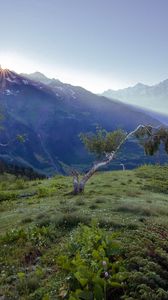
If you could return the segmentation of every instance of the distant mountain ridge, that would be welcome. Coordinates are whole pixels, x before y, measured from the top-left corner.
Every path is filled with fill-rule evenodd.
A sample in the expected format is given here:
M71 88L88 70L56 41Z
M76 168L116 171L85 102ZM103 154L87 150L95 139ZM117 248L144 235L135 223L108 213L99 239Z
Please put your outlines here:
M65 84L61 83L58 79L53 78L51 79L47 77L43 74L39 72L33 72L35 73L27 74L21 74L32 80L39 81L44 84L46 84L52 88L54 88L55 87L57 91L58 85L60 89L63 85L65 90L65 86L67 86L68 90L71 86L74 90L74 87L69 84ZM143 108L142 109L138 106L135 105L135 102L132 106L134 110L140 111L156 119L162 123L167 126L168 124L168 112L164 111L164 113L160 113L157 111L155 111ZM143 84L141 84L143 83L139 83L134 87L139 88L147 86ZM112 100L114 101L115 97L113 97ZM73 96L74 92L72 92L72 94ZM118 101L119 99L115 100ZM76 86L75 88L77 88ZM80 88L79 86L78 88ZM130 87L129 89L131 89ZM109 98L111 98L110 96ZM121 99L120 101L122 101ZM168 80L167 81L168 83Z
M19 75L27 78L28 78L28 79L40 82L44 84L49 84L54 81L56 81L58 84L60 81L54 78L51 79L46 76L42 73L38 71L36 71L36 72L28 74L24 73L22 73Z
M27 138L25 144L20 144L16 141L11 144L10 147L1 147L0 157L9 162L22 164L35 169L46 174L61 173L65 173L69 167L87 168L92 158L85 150L79 139L79 132L95 131L97 123L108 130L112 130L119 128L129 131L140 124L152 124L156 126L160 124L157 119L126 104L100 96L98 96L82 88L63 83L55 79L50 79L42 75L38 72L33 75L20 75L9 70L4 70L0 69L0 105L3 111L5 118L3 122L4 129L0 134L0 142L4 142L12 140L18 134L26 134ZM126 161L129 168L148 160L143 154L143 151L134 143L128 143L126 146L128 155L123 155L124 163ZM119 165L119 160L114 163Z
M109 98L116 99L123 101L129 104L135 105L161 113L166 114L168 115L168 79L165 80L155 85L150 86L140 83L139 83L132 87L130 87L123 89L117 90L115 91L110 89L104 92L102 95Z

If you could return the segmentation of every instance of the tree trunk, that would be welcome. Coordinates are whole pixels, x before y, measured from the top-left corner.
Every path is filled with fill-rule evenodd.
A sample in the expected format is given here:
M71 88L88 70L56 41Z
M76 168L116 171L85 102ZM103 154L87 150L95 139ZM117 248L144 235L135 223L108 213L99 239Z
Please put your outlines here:
M76 195L79 193L79 183L76 181L73 182L74 189L73 190L73 194Z
M79 194L79 175L77 171L73 170L72 172L73 180L73 190L72 194L76 195Z
M79 180L79 174L75 171L72 172L73 178L73 185L74 189L73 190L73 194L76 195L84 192L85 186L87 182L99 168L107 165L113 160L115 153L116 152L113 152L107 155L105 160L95 163L91 169L84 175L80 181Z

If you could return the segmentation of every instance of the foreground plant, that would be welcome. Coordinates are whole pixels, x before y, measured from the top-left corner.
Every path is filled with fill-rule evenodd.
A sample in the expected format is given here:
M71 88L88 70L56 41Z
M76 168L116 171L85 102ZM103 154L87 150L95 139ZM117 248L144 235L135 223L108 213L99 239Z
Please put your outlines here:
M103 300L110 299L121 299L121 297L124 293L125 283L127 276L121 255L121 249L119 245L116 241L117 233L108 233L94 225L92 227L84 226L80 226L76 233L71 240L70 244L68 246L67 253L63 256L59 257L59 263L61 267L67 274L67 280L60 290L60 298L72 300L87 299Z

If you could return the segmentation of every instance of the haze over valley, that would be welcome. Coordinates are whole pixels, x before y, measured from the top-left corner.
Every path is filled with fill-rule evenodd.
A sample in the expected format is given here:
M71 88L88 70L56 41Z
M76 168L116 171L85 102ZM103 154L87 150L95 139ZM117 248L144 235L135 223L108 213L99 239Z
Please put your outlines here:
M28 75L24 74L20 75L12 71L0 69L0 95L1 107L4 115L4 119L3 123L4 129L1 134L1 139L5 142L20 133L27 136L25 143L21 145L16 141L12 147L3 148L0 155L5 160L12 163L19 163L34 168L39 171L46 174L61 173L65 174L70 166L75 166L80 169L83 164L87 170L91 159L85 150L79 138L80 132L95 131L97 125L108 130L113 130L119 128L130 131L140 124L151 124L155 126L162 123L159 117L153 116L147 111L141 111L136 107L130 106L121 102L96 95L82 88L63 83L56 79L50 79L38 72ZM123 157L122 160L125 164L127 168L132 168L142 163L151 160L144 155L143 150L138 147L134 141L130 141L127 146L129 154L127 158ZM120 168L120 164L117 160L113 168ZM136 150L139 154L139 158L133 154ZM164 155L162 159L164 161Z
M165 79L165 80L157 84L150 86L141 83L137 83L135 86L126 88L124 89L117 90L115 91L110 89L101 94L109 98L116 99L120 100L129 104L135 105L158 112L168 115L168 79Z

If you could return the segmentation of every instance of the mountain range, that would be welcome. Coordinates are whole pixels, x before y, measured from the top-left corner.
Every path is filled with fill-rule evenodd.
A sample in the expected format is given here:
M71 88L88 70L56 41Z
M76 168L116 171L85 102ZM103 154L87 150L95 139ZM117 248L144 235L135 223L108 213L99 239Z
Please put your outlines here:
M79 132L95 131L96 125L99 125L108 130L113 130L117 128L121 128L127 131L134 129L138 124L145 124L160 125L158 119L139 109L116 100L110 100L103 96L96 95L82 88L63 83L58 80L49 78L38 72L31 74L18 74L12 71L0 69L0 106L3 113L4 119L2 123L3 128L0 135L0 142L10 144L6 147L1 147L0 158L6 161L32 167L36 170L46 174L61 173L67 173L70 167L81 168L87 169L92 160L92 156L86 152L79 138ZM114 163L114 168L120 168L121 159L129 169L149 160L144 156L143 151L135 142L130 142L125 145L125 150ZM20 143L14 138L19 134L24 134L26 138L24 143ZM153 157L150 161L154 161Z
M137 105L140 107L160 113L166 115L167 113L167 120L168 118L168 79L165 80L155 85L150 86L140 83L139 83L132 87L124 88L126 89L112 90L110 89L104 92L102 95L109 98L116 99L120 100L132 105Z

